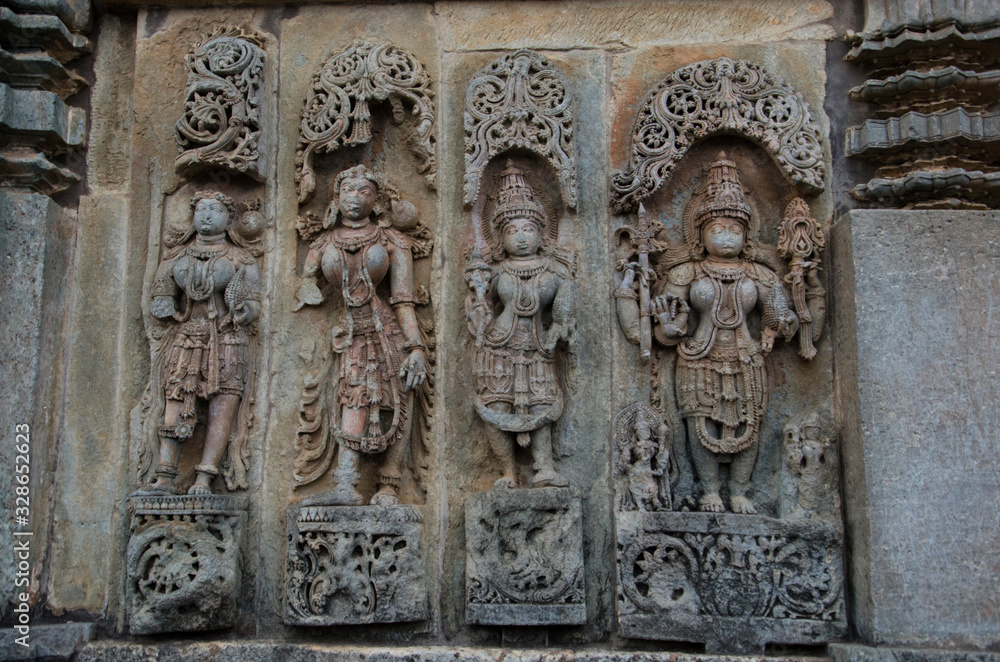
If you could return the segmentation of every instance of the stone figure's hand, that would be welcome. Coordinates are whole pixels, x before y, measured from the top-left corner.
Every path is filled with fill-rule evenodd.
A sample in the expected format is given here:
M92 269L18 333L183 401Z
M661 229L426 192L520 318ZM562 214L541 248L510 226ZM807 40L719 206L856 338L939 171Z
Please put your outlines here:
M306 278L302 282L296 293L298 303L294 309L299 310L306 305L318 305L322 303L324 299L322 294L316 282L310 278Z
M623 279L620 285L621 289L631 288L633 285L635 277L635 271L631 264L625 268L624 273Z
M252 312L246 303L244 302L235 307L232 312L234 322L240 326L245 326L251 322Z
M410 354L401 369L399 375L400 380L406 379L405 383L404 390L408 391L421 385L426 381L426 364L422 349L414 349Z
M764 328L762 332L761 343L761 349L764 354L769 353L773 348L774 342L777 335L777 331L769 328Z
M573 329L572 325L558 323L554 323L547 331L543 340L543 348L547 351L553 350L558 342L563 339L570 340Z
M689 312L689 305L681 298L671 294L659 296L650 301L651 312L663 327L664 334L669 337L681 337L685 331L677 323L678 316L685 315Z
M173 297L169 296L154 296L150 306L150 313L155 317L159 319L165 319L173 317L176 311Z
M789 310L782 320L782 326L783 336L786 341L790 341L798 330L799 326L799 320L797 316Z

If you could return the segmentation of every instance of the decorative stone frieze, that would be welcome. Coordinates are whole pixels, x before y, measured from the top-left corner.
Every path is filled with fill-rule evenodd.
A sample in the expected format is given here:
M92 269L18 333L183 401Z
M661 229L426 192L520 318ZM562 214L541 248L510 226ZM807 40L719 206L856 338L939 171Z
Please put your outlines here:
M530 490L496 488L471 496L465 503L466 564L466 618L469 623L488 625L568 625L585 623L587 618L584 596L584 568L582 542L582 505L578 493L574 489L550 487Z
M388 100L392 107L394 121L401 124L408 111L416 117L417 128L408 145L420 162L419 169L433 188L436 176L435 111L431 79L420 62L413 56L390 44L358 41L342 52L331 56L314 77L302 114L296 158L296 179L299 203L304 203L311 199L316 190L316 177L313 167L314 154L334 151L342 147L367 143L372 138L370 105Z
M837 526L814 520L776 520L768 517L702 513L660 512L618 512L615 519L618 535L618 609L621 635L633 638L705 642L709 652L762 652L766 643L818 644L847 634L841 551L842 539Z
M241 575L241 550L245 534L247 498L218 495L176 496L155 496L143 495L130 498L132 516L127 556L127 596L129 630L133 634L212 630L235 626L239 614Z
M466 91L465 116L465 203L470 205L480 192L480 180L489 161L502 152L515 148L532 151L547 160L559 178L565 203L571 208L576 208L576 163L573 136L572 100L568 92L568 80L548 59L533 51L522 50L501 57L475 74Z
M187 57L188 80L185 92L184 114L174 127L180 153L174 165L178 172L189 173L212 166L247 174L261 182L266 170L266 142L261 139L262 115L266 108L262 98L266 65L263 37L235 27L224 27L218 29L197 45Z
M427 600L422 541L422 516L419 508L414 506L366 507L327 506L323 507L290 507L287 512L287 555L285 597L285 623L292 625L318 626L416 621L427 618Z
M822 148L822 135L804 99L781 79L753 62L723 58L695 63L674 71L648 95L640 110L633 129L629 170L613 177L612 191L613 207L619 212L635 210L640 201L658 190L693 143L708 136L724 133L741 135L765 147L790 181L804 193L813 194L823 190L826 170Z

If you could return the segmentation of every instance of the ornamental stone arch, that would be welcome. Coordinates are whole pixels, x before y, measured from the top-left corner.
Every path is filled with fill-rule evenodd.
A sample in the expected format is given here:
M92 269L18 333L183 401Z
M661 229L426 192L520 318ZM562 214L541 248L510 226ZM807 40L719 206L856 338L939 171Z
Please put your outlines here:
M627 172L616 174L612 182L612 204L617 212L633 211L638 203L658 190L691 146L709 136L726 134L742 136L761 146L769 153L789 181L803 194L815 194L823 191L825 174L821 132L802 96L780 78L751 62L723 57L691 64L676 70L649 93L639 112L632 131L630 162Z

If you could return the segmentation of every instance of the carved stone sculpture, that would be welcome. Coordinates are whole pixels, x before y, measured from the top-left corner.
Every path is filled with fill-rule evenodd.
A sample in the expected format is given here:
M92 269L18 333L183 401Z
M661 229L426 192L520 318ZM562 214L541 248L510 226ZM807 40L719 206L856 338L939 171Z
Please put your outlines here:
M846 635L840 532L835 525L815 520L782 521L760 516L750 517L722 514L663 512L619 512L616 516L619 582L618 609L621 635L628 637L706 642L708 652L762 652L766 643L817 643Z
M764 358L780 335L788 342L798 330L799 318L788 307L782 283L771 268L754 259L759 225L744 197L734 163L721 154L712 165L704 191L692 198L684 219L684 245L679 251L668 250L665 244L657 246L663 257L658 266L662 274L660 295L651 300L649 311L640 311L638 290L648 286L650 275L639 262L623 261L625 276L616 295L619 320L629 340L638 343L651 316L657 322L652 335L660 345L677 348L676 393L678 407L685 420L692 460L704 492L698 504L703 511L724 512L725 506L720 495L720 463L730 463L729 494L732 512L750 514L757 512L746 496L756 461L761 421L767 410L769 395ZM750 316L757 310L760 314L760 336L751 333Z
M291 507L287 516L288 544L285 622L291 625L365 624L414 621L426 618L427 604L421 543L422 523L420 510L414 506L369 507Z
M132 512L131 533L127 553L127 598L130 632L135 635L168 632L209 630L231 627L236 624L239 608L239 591L241 580L241 549L246 523L246 498L218 495L197 496L133 496L130 502Z
M465 203L471 203L479 194L481 177L488 163L499 154L512 148L528 149L545 158L558 175L566 205L576 207L575 151L573 144L572 110L566 77L545 58L533 51L521 50L500 58L478 72L467 87L465 122Z
M643 511L672 510L670 479L677 473L676 464L672 461L668 438L669 429L658 412L647 404L633 403L620 412L615 418L614 431L614 452L616 511Z
M837 453L822 417L816 410L802 415L790 418L784 427L783 434L786 464L795 480L797 505L790 515L804 517L829 515L839 513L838 468Z
M419 61L411 55L389 44L359 41L329 59L314 77L311 90L303 110L296 156L296 177L299 204L307 202L315 193L316 179L312 162L314 154L333 151L343 146L366 144L372 138L370 104L387 100L391 103L395 122L402 123L406 113L405 105L412 105L412 114L417 117L417 127L409 142L410 149L421 161L419 168L433 188L436 174L433 89L430 78Z
M188 77L184 106L184 114L175 127L180 154L174 164L178 172L188 172L204 166L220 166L249 175L259 181L263 181L260 153L261 149L262 89L266 57L263 40L259 35L249 34L238 28L226 27L216 31L196 47L187 58Z
M675 71L650 93L640 110L634 126L629 171L614 177L612 188L613 205L617 211L633 211L640 201L657 191L692 144L710 135L737 133L767 148L790 181L805 193L816 193L824 189L825 168L821 132L801 95L780 79L756 64L743 60L735 61L725 57L691 64Z
M303 281L298 291L299 307L322 304L325 298L319 286L324 279L333 285L347 310L342 325L335 327L332 345L339 362L339 374L332 377L332 411L317 410L317 390L324 384L322 379L307 380L303 399L296 472L296 482L301 486L320 478L331 465L335 449L338 458L333 473L336 488L309 498L310 505L360 505L368 501L380 506L397 504L402 462L413 431L419 437L429 404L426 344L413 307L426 302L414 290L413 257L429 255L432 246L425 229L417 222L414 205L400 200L393 187L363 165L340 172L334 183L334 199L320 227L303 223L299 231L307 238L314 237L305 264ZM359 462L362 454L381 455L377 494L365 497L356 488L360 478Z
M182 445L195 434L199 400L207 404L203 450L189 494L210 494L212 478L222 471L228 490L245 489L250 449L246 441L253 422L257 322L261 312L260 279L257 257L262 254L261 237L265 222L255 203L238 218L235 200L217 191L200 191L192 198L193 224L166 239L167 250L158 267L151 288L150 315L163 324L153 326L151 378L141 405L143 437L139 458L139 481L149 483L139 491L145 494L172 494Z
M572 342L576 326L574 283L575 256L558 245L558 225L546 210L521 169L509 162L501 173L497 198L488 206L480 229L484 244L475 248L465 276L468 287L466 314L469 330L475 341L473 369L477 413L487 425L488 441L501 463L502 474L495 485L510 488L517 487L514 446L531 447L534 473L532 486L568 486L567 480L555 470L551 426L562 415L564 398L559 365L563 344Z
M582 548L581 500L574 490L563 488L546 488L535 490L516 490L494 489L474 495L465 504L467 549L466 568L466 618L469 623L489 625L525 625L578 624L586 622L586 605L584 599L584 570Z

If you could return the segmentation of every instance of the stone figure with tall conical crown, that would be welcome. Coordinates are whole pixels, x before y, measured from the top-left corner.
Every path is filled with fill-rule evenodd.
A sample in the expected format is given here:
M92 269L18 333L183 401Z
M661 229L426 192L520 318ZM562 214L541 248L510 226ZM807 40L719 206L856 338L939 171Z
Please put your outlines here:
M502 464L498 487L516 487L514 441L521 447L530 446L533 462L532 487L567 486L567 480L555 470L551 426L563 413L563 393L557 363L560 346L572 339L576 325L575 299L573 284L573 256L559 247L556 225L520 168L509 161L500 175L499 189L492 206L484 213L483 234L489 247L477 246L465 275L470 288L465 307L469 328L475 339L474 374L477 413L488 425L489 443Z
M704 491L697 505L701 511L722 512L726 509L721 496L720 463L730 463L729 484L730 510L748 515L757 512L747 496L757 457L761 421L768 408L769 390L764 358L780 335L788 342L798 330L800 320L787 304L784 289L775 271L755 258L759 224L746 200L734 162L721 153L711 166L705 188L693 197L684 218L684 244L679 247L657 246L661 257L657 264L660 292L650 300L647 316L655 321L651 336L662 346L677 347L676 396L679 411L686 421L691 458ZM616 295L619 320L629 339L639 343L643 321L637 290L652 279L637 262L626 266L624 278ZM757 312L761 316L759 338L751 330L750 317Z

